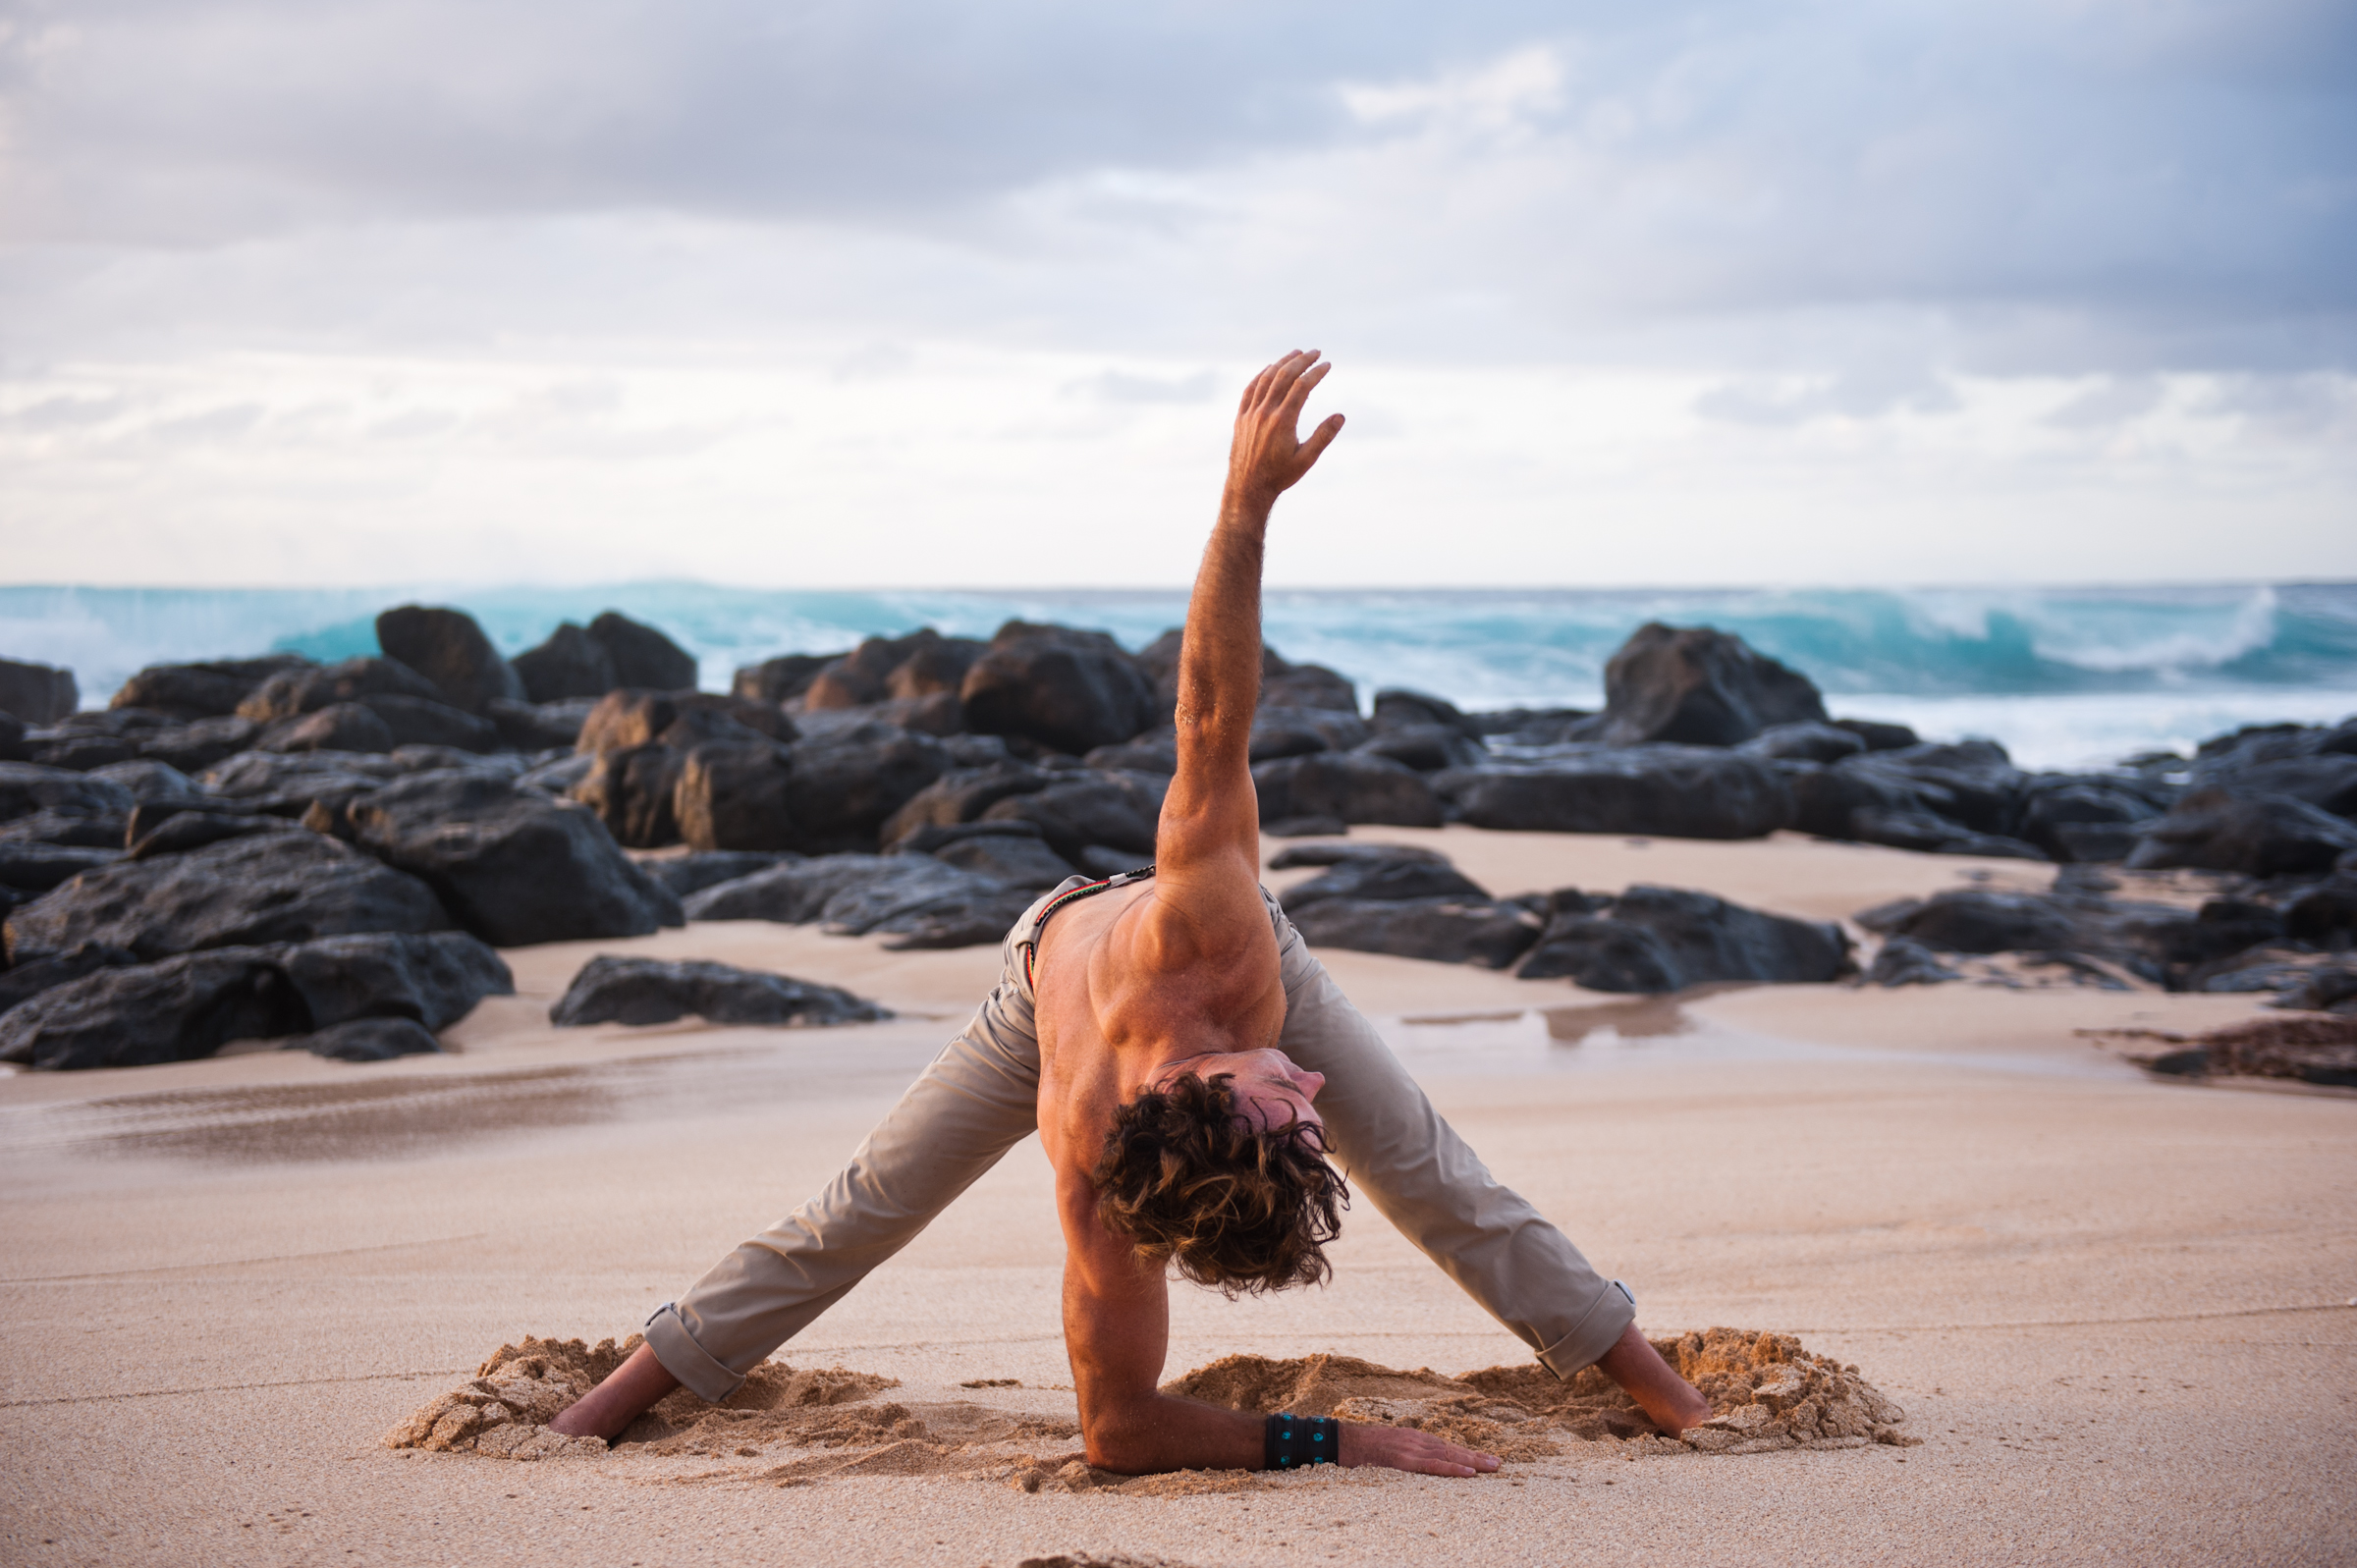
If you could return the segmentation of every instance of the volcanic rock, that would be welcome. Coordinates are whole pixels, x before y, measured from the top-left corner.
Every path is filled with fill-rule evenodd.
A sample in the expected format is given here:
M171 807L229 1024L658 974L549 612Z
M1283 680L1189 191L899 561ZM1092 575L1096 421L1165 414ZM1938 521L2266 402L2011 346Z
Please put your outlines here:
M1676 745L1584 750L1538 765L1435 775L1434 785L1453 805L1453 816L1473 826L1496 830L1620 834L1727 839L1760 837L1790 824L1794 809L1791 793L1775 767L1757 759L1721 749Z
M1443 819L1442 802L1423 775L1387 758L1359 753L1321 753L1260 764L1252 769L1261 818L1265 823L1310 817L1334 818L1345 823L1439 827Z
M493 699L523 701L527 695L522 679L498 651L473 618L461 610L407 605L385 610L375 620L376 636L385 655L412 669L432 682L445 703L469 714L483 715Z
M1710 982L1824 983L1852 973L1848 942L1836 924L1796 920L1750 909L1703 892L1638 884L1613 899L1559 892L1544 933L1517 973L1520 978L1568 977L1589 990L1663 994Z
M970 667L959 689L968 726L979 732L1019 736L1072 755L1131 738L1157 723L1153 685L1137 664L1107 634L1011 621L998 631L986 652Z
M1288 916L1309 945L1494 968L1507 968L1526 952L1540 936L1540 923L1525 906L1476 897L1426 897L1402 899L1320 898Z
M606 651L619 686L677 691L694 688L698 676L695 660L661 631L610 610L592 619L586 633Z
M1727 747L1748 740L1772 726L1827 720L1820 692L1808 678L1750 648L1741 638L1707 627L1675 628L1655 622L1638 628L1606 665L1607 705L1601 739L1612 746L1661 742Z
M51 726L73 714L79 706L79 689L71 671L33 663L0 659L0 712L6 712L29 726Z
M695 1014L714 1024L804 1027L874 1021L892 1016L886 1009L837 988L709 961L678 961L599 956L583 966L550 1013L551 1022L567 1028L599 1024L653 1025Z
M2330 870L2337 858L2357 848L2357 828L2304 801L2281 795L2239 795L2215 787L2195 790L2180 798L2166 815L2141 825L2137 843L2124 862L2132 870L2189 867L2241 872L2261 878Z

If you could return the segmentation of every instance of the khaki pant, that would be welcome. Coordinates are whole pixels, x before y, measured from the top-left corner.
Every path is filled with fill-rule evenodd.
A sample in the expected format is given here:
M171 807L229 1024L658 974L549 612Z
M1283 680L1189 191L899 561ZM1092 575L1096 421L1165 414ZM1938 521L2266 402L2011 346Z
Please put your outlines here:
M967 1026L923 1072L822 1193L735 1251L646 1324L646 1337L665 1369L707 1401L726 1398L751 1368L819 1316L908 1242L1035 1126L1040 1064L1034 1014L1021 949L1033 943L1042 897L1009 933L1001 980ZM1520 1197L1495 1180L1332 980L1271 898L1288 1008L1280 1044L1291 1060L1328 1078L1318 1100L1333 1158L1358 1192L1559 1376L1565 1378L1602 1357L1634 1319L1627 1290L1598 1275L1565 1237Z

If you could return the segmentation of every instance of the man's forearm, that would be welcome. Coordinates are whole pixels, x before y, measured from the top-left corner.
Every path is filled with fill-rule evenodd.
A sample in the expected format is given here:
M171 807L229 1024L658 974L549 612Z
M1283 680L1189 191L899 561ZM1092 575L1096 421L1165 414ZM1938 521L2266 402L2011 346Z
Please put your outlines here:
M1241 497L1233 481L1204 555L1190 601L1179 661L1176 722L1182 738L1217 746L1224 740L1246 745L1262 674L1261 580L1270 501Z
M1248 1470L1261 1468L1265 1451L1262 1417L1186 1399L1158 1394L1115 1410L1094 1412L1083 1420L1085 1451L1092 1466L1124 1474L1152 1474L1183 1469Z

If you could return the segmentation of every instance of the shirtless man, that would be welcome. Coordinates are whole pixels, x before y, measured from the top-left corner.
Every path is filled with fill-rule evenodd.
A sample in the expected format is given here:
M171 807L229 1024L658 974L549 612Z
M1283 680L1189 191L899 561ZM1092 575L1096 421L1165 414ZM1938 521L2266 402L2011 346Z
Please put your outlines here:
M1176 708L1178 767L1159 821L1156 868L1099 882L1074 878L1033 907L1008 938L1005 976L974 1020L918 1080L824 1193L734 1254L647 1323L647 1344L554 1424L559 1432L609 1436L682 1382L717 1401L755 1364L857 1283L1035 1126L1056 1172L1057 1206L1068 1248L1062 1305L1088 1461L1126 1474L1333 1460L1462 1478L1498 1468L1497 1459L1410 1429L1267 1419L1162 1393L1170 1271L1236 1293L1322 1282L1344 1190L1330 1156L1379 1208L1562 1378L1596 1363L1668 1433L1707 1420L1710 1407L1639 1335L1626 1287L1601 1279L1557 1229L1487 1173L1316 962L1258 884L1259 823L1247 750L1262 668L1260 585L1265 531L1276 497L1301 479L1344 425L1338 413L1298 440L1299 410L1329 368L1314 351L1291 353L1260 372L1242 396L1222 508L1189 603Z

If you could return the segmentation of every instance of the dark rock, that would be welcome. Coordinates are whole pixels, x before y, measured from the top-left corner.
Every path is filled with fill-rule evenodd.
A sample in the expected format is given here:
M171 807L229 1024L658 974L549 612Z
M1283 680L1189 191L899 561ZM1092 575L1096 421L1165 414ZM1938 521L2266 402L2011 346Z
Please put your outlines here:
M1972 890L1951 890L1937 893L1895 926L1895 934L1921 946L1946 951L1980 954L2025 950L2069 949L2078 938L2068 913L2039 895Z
M312 1028L326 1028L359 1017L398 1017L415 1020L436 1033L463 1019L486 996L515 994L512 972L496 952L469 934L448 931L421 935L371 933L334 937L296 946L285 950L281 963L290 984L302 1000Z
M1772 726L1741 744L1740 749L1747 754L1775 760L1796 760L1830 764L1868 750L1865 740L1852 730L1826 723L1795 723Z
M166 763L186 773L200 772L255 745L266 728L255 721L231 716L198 720L142 736L139 744L140 756Z
M820 916L828 934L856 936L873 932L894 933L917 923L917 919L948 907L964 914L977 905L990 908L1005 907L1011 901L1016 914L1030 901L1030 890L1011 890L995 881L925 856L877 857L886 869L847 885L828 897ZM1000 921L1001 936L1014 916Z
M993 766L1017 759L1007 737L961 733L940 737L953 768L961 769Z
M1177 770L1177 750L1175 736L1141 738L1120 744L1093 748L1082 759L1085 766L1096 769L1137 772L1174 776Z
M433 892L420 882L320 835L279 832L214 843L188 852L119 863L82 874L9 916L6 929L11 963L28 962L96 942L121 946L147 962L206 948L304 941L360 932L419 933L446 929L452 922Z
M630 860L591 811L556 802L498 779L454 771L418 775L393 783L345 808L356 843L433 888L460 925L498 947L544 942L640 936L682 922L678 899Z
M2312 969L2272 1000L2270 1005L2278 1008L2350 1013L2357 1009L2357 968L2342 964ZM2357 1073L2340 1082L2357 1085Z
M719 884L759 873L800 857L775 853L729 850L721 850L640 861L640 868L682 899Z
M706 740L742 740L759 737L782 741L795 738L796 730L781 711L739 698L694 692L619 688L600 700L590 711L579 730L576 749L588 755L660 741L682 749Z
M310 667L312 662L299 655L285 654L247 660L151 666L130 678L110 701L110 708L147 710L185 721L229 717L271 676Z
M583 967L550 1014L552 1022L565 1028L611 1023L642 1026L669 1022L692 1014L723 1025L816 1026L874 1021L890 1017L889 1011L840 989L719 963L599 956Z
M747 742L706 742L686 752L678 770L672 805L680 837L695 850L785 850L800 840L789 812L790 763L785 748L757 736Z
M1136 854L1101 845L1091 845L1081 849L1076 863L1081 871L1095 878L1106 878L1148 869L1153 863Z
M493 699L526 700L524 683L469 614L455 609L405 605L381 612L374 622L377 637L384 654L415 671L433 683L445 703L471 715L482 715Z
M1523 906L1478 896L1402 899L1320 898L1289 917L1311 946L1324 946L1501 969L1512 965L1539 939L1539 923Z
M2024 796L2018 835L2060 862L2117 861L2133 848L2136 825L2160 816L2163 806L2141 781L2117 780L2102 776L2046 775L2031 781Z
M237 716L265 724L309 713L341 703L361 702L373 697L394 696L440 701L440 691L427 678L396 661L378 658L355 658L327 667L299 667L269 676L239 707Z
M431 1031L411 1018L357 1018L288 1040L280 1049L287 1051L304 1051L323 1057L355 1062L373 1062L409 1055L440 1053L441 1047Z
M484 717L491 723L498 746L523 752L536 752L558 748L573 749L595 702L584 698L543 703L519 702L495 698L488 703Z
M1139 856L1139 865L1153 856L1163 792L1169 782L1157 776L1091 770L1057 781L1038 790L1005 796L984 810L978 820L989 822L1018 821L1035 824L1051 848L1068 859L1077 861L1082 849L1100 845Z
M881 826L879 838L886 846L897 844L908 836L926 827L945 827L973 821L1004 798L1042 790L1058 777L1024 763L1001 761L974 768L959 768L945 772L910 797Z
M887 950L942 949L1000 944L1035 896L1032 889L1018 888L985 892L940 901L899 915L875 929L888 935L882 946Z
M595 617L586 631L609 655L616 680L621 686L675 691L695 687L698 676L695 660L658 629L633 621L612 610Z
M949 754L938 739L888 726L864 725L809 737L795 747L788 785L787 814L797 830L799 849L819 853L843 850L869 850L877 846L879 830L949 770Z
M534 765L517 778L517 784L556 798L568 798L594 768L597 759L587 755L568 754Z
M2329 870L2339 856L2357 848L2357 828L2310 804L2285 796L2236 795L2216 787L2186 793L2166 815L2143 825L2137 844L2124 863L2131 871L2184 867L2242 872L2261 878Z
M943 847L976 838L992 838L1043 839L1037 824L1026 821L976 822L949 825L924 825L905 835L884 851L888 854L932 854Z
M11 714L28 726L51 726L73 714L80 705L79 689L71 671L28 662L0 659L0 712Z
M1850 814L1849 839L1910 850L1917 852L2039 860L2050 858L2039 846L2001 836L1976 833L1948 819L1920 811L1882 811L1861 807Z
M683 907L689 920L763 920L787 924L808 924L820 919L828 900L840 892L888 873L896 857L837 853L815 858L790 860L765 870L709 887L683 899Z
M1453 730L1477 745L1488 731L1481 721L1469 716L1443 698L1400 688L1383 688L1375 694L1370 726L1379 735L1400 730L1414 730L1436 726Z
M2239 795L2286 795L2342 818L2357 817L2357 756L2335 753L2245 761L2237 754L2197 763L2190 782L2193 787L2221 787Z
M145 758L92 770L92 777L120 785L139 804L202 804L204 792L185 772L160 761Z
M1259 705L1329 710L1357 715L1356 687L1348 678L1324 666L1292 664L1264 643ZM1173 627L1138 652L1134 660L1151 684L1156 723L1168 723L1175 708L1178 664L1183 641L1183 627Z
M1108 634L1010 621L993 638L989 648L968 670L960 690L968 727L980 732L1018 735L1073 755L1129 739L1157 723L1153 687L1137 664Z
M1911 985L1939 984L1962 978L1959 972L1943 963L1933 949L1901 936L1885 942L1865 975L1866 983L1891 988Z
M1000 834L968 836L943 844L929 851L935 860L978 875L1011 889L1038 891L1052 888L1075 874L1075 867L1036 837ZM1033 826L1027 824L976 824L980 827ZM1002 922L1001 935L1009 923Z
M1256 710L1250 743L1251 761L1259 762L1328 750L1344 751L1364 744L1371 736L1370 729L1354 712L1309 707L1263 707Z
M1858 735L1870 753L1910 748L1920 744L1920 737L1910 727L1900 724L1842 718L1829 720L1832 726Z
M337 704L274 725L260 743L260 749L278 752L330 751L357 753L390 753L395 743L391 729L370 707L355 701Z
M210 791L253 810L281 816L301 817L314 802L335 810L402 774L401 766L388 756L337 752L280 753L249 751L232 757L198 775L198 783Z
M276 947L233 946L126 967L107 967L45 991L0 1015L0 1060L24 1063L43 1071L141 1065L205 1057L233 1041L276 1038L301 1033L310 1026L301 1000L283 975Z
M1440 724L1419 727L1399 726L1381 732L1355 749L1360 753L1399 763L1418 772L1436 772L1447 768L1477 768L1489 759L1485 746L1466 738L1457 730Z
M1434 784L1453 804L1455 818L1491 830L1613 834L1728 839L1761 837L1791 824L1794 813L1792 794L1773 765L1737 753L1711 748L1664 745L1584 751L1536 766L1439 774Z
M31 760L32 749L25 740L27 727L24 722L12 714L0 710L0 762L23 762Z
M63 953L0 971L0 1014L48 990L104 968L133 966L139 961L137 956L126 949L106 944L89 944Z
M1322 817L1353 823L1438 828L1444 819L1440 799L1421 774L1386 758L1356 753L1321 753L1261 764L1252 769L1263 823L1305 817Z
M789 655L770 659L756 665L740 668L735 675L732 690L739 697L772 706L780 706L802 696L819 674L829 666L848 656L844 654Z
M1607 663L1607 703L1602 739L1613 746L1660 742L1727 747L1749 739L1772 726L1827 720L1821 695L1808 678L1750 648L1741 638L1707 627L1675 628L1656 622L1641 626Z
M1346 833L1348 825L1340 816L1313 814L1262 820L1261 828L1262 836L1277 838L1329 837Z
M87 772L132 759L139 754L137 740L121 735L81 733L67 735L32 746L32 760L40 765L73 771Z
M1612 900L1558 900L1556 913L1517 973L1520 978L1569 977L1586 989L1618 992L1672 992L1713 982L1825 983L1852 972L1847 940L1835 924L1796 920L1743 907L1702 892L1638 884Z
M1287 890L1279 898L1288 917L1322 900L1337 898L1357 901L1398 901L1427 899L1488 901L1491 894L1448 864L1395 857L1352 857L1339 861L1323 874Z
M1367 862L1410 862L1430 865L1449 866L1449 859L1439 852L1418 846L1375 841L1353 841L1345 839L1289 845L1268 861L1270 870L1346 865Z
M122 849L61 845L34 841L12 840L0 842L0 883L20 892L45 892L82 872L97 869L123 858Z
M1875 754L1843 767L1894 775L1930 791L1933 809L1977 833L2011 836L2029 777L2013 766L2003 748L1992 740L1976 739L1953 744L1923 744L1901 750Z
M987 646L973 638L945 638L928 626L896 638L870 637L850 653L833 660L804 683L800 692L805 710L814 711L862 707L893 699L907 700L959 691L968 671Z
M9 822L46 810L70 817L127 816L135 803L127 789L111 781L69 770L54 769L31 763L0 763L0 822Z
M438 746L473 753L486 753L498 750L502 744L500 729L494 723L437 700L392 695L365 698L366 705L388 726L396 749L416 746Z
M268 833L303 831L279 816L222 810L178 810L166 812L143 807L134 812L126 827L127 859L141 860L190 851L212 843Z
M56 810L40 810L0 825L0 842L27 842L90 848L115 848L126 842L127 815L83 816Z
M1565 745L1598 743L1605 721L1603 715L1570 708L1541 709L1515 708L1476 713L1468 716L1488 739L1501 746L1534 750Z
M606 646L576 623L565 621L542 643L517 656L511 665L522 686L526 700L534 704L558 703L572 699L598 699L622 683ZM694 682L691 669L686 684Z
M2357 934L2357 877L2343 870L2323 883L2300 892L2286 904L2283 913L2285 934L2293 939L2323 945L2346 946L2352 934Z
M634 848L657 848L681 841L674 802L683 763L680 752L659 743L647 743L623 749L602 751L594 756L590 769L572 791L572 798L590 808L619 844Z

